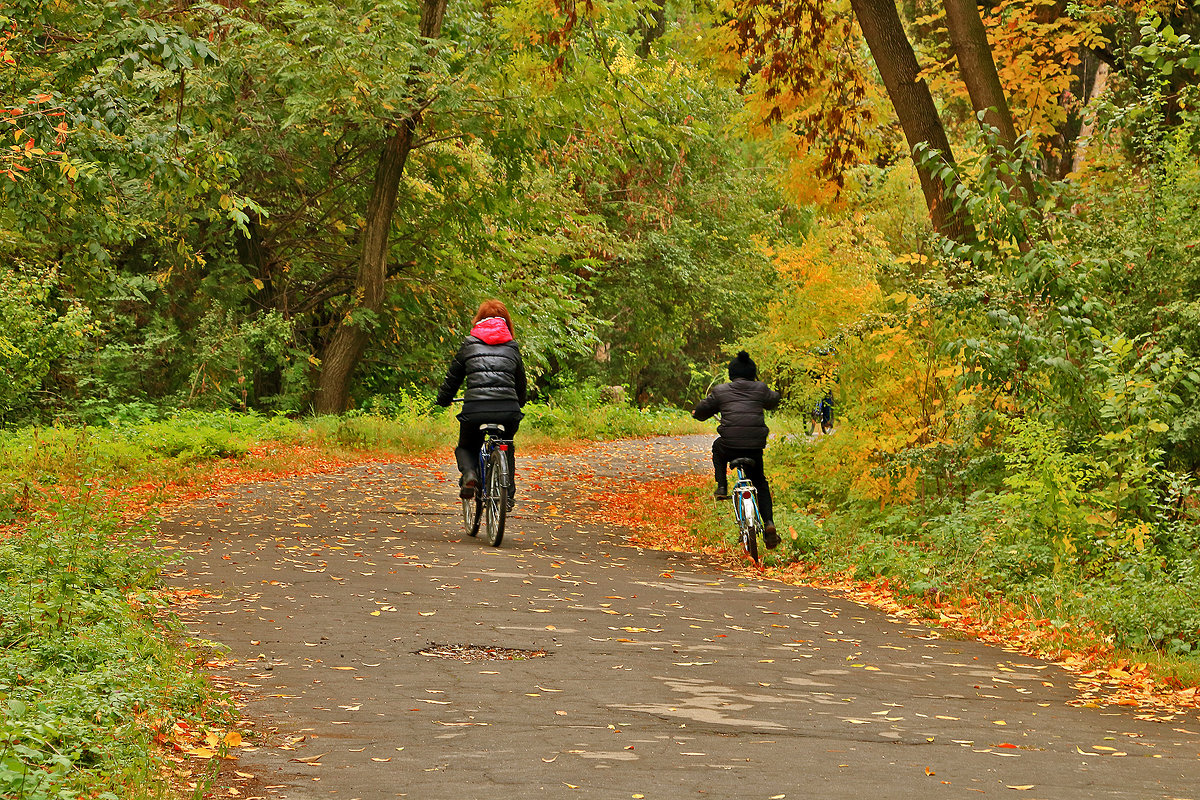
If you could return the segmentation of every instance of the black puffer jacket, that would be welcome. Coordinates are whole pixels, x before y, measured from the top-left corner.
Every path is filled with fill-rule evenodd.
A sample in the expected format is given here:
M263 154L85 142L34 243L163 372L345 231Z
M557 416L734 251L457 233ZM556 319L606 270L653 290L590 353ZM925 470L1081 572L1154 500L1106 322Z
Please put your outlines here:
M718 434L727 446L736 449L762 449L766 446L769 430L765 422L764 410L777 409L781 399L781 394L768 388L764 382L736 378L730 382L715 386L705 398L698 403L693 412L694 419L705 420L719 413L721 419L718 429Z
M482 409L493 411L509 408L515 411L525 404L527 395L527 379L519 347L507 332L506 326L502 333L482 328L490 319L479 324L463 342L450 364L436 401L440 406L449 406L460 386L464 386L464 415Z

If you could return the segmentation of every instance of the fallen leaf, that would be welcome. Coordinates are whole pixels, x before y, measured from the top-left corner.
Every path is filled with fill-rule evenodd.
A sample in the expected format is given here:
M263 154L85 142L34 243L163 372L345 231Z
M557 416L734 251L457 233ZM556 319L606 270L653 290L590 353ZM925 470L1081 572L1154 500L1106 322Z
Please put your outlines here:
M313 765L322 758L330 753L326 752L317 755L304 757L298 757L290 759L290 761L304 763Z
M1007 785L1007 788L1015 790L1019 790L1023 791L1028 790L1035 788L1035 785Z
M932 768L928 767L924 768L924 773L928 776L932 776L936 775L936 773Z

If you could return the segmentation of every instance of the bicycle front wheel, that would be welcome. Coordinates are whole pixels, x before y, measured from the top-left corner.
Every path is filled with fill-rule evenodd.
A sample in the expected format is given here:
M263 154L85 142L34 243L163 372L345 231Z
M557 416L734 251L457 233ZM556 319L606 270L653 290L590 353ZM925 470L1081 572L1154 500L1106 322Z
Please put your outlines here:
M508 465L505 452L498 447L491 454L489 461L486 492L484 503L486 521L487 541L493 546L498 547L502 541L506 520L509 488Z
M480 525L482 506L482 494L481 489L477 488L473 498L467 499L462 499L462 513L464 528L467 534L473 537L477 535Z

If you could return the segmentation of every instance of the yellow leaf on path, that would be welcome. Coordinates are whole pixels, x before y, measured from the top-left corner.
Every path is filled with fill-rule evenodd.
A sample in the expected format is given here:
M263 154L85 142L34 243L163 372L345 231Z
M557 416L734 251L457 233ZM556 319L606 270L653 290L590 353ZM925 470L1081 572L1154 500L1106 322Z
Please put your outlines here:
M436 611L421 611L423 612L418 612L420 616L431 616L436 614Z
M992 722L994 725L1005 726L1007 725L1006 721L1002 720L997 720Z
M224 738L225 744L231 747L239 747L242 743L242 735L237 731L229 731Z
M1034 789L1036 785L1007 785L1007 788L1017 790L1022 790L1022 791Z
M187 750L186 752L191 755L198 758L211 758L216 755L215 751L204 747L198 747Z
M386 758L373 757L370 759L374 762L391 762L391 757Z
M565 783L563 784L569 788L574 789L580 788L576 785L574 785L567 783L563 782Z

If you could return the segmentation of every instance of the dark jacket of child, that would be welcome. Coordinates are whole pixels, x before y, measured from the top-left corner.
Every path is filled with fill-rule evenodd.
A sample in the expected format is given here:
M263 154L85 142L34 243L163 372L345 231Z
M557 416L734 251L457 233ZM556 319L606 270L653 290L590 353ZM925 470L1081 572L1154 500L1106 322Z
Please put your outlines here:
M769 388L764 382L735 376L730 382L715 386L705 398L698 403L692 414L698 420L705 420L719 413L721 420L717 428L718 434L727 446L732 448L761 450L766 447L769 430L766 424L764 411L778 408L782 394Z

